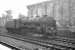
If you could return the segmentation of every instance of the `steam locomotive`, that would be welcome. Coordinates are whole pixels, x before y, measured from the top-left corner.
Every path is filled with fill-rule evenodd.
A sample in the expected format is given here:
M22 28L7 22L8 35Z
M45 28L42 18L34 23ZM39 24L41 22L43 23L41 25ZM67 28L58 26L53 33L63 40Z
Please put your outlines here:
M9 33L14 33L22 35L28 35L37 34L48 37L49 36L56 36L68 38L73 38L74 40L75 36L75 32L74 34L68 27L68 29L58 30L58 28L56 24L56 20L52 17L46 16L42 16L44 17L37 17L37 18L32 20L28 19L27 19L23 21L19 19L11 21L8 21L5 26Z
M45 36L51 35L54 36L55 35L57 31L56 26L56 22L54 18L52 17L45 16L38 18L38 20L34 19L32 20L28 20L30 19L22 21L18 19L19 20L15 20L7 22L5 26L9 33L10 32L19 34L23 34L24 35L29 33L33 34L37 33L35 34L41 34Z

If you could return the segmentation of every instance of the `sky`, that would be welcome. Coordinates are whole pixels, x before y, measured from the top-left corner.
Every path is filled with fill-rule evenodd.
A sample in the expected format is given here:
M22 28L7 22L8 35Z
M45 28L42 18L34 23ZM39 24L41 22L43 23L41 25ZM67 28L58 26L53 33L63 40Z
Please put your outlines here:
M0 17L3 13L6 14L5 11L8 10L12 10L12 16L13 14L14 18L17 18L18 14L20 13L26 16L27 16L28 8L27 10L27 5L35 4L41 2L46 1L48 0L0 0Z

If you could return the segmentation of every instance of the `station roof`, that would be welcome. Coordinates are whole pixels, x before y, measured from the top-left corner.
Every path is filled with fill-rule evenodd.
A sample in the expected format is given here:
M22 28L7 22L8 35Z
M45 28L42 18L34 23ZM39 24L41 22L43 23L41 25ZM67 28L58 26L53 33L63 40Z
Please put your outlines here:
M54 0L51 1L43 1L43 2L30 5L27 6L27 8L29 8L37 6L44 4L48 3L46 4L54 2L52 1Z

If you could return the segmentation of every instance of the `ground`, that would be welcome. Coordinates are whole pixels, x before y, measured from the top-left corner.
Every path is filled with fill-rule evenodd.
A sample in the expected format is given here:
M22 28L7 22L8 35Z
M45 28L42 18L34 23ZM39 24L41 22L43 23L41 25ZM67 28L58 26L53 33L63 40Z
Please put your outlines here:
M7 47L0 44L0 50L11 50L11 49Z
M7 47L2 45L1 43L0 46L0 50L11 50L11 49ZM0 33L4 33L8 31L3 27L0 27Z

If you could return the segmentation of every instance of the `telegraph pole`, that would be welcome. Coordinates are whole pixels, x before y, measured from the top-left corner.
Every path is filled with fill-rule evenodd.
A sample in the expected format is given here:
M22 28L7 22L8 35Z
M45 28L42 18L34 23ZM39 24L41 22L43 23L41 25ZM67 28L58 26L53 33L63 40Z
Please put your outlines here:
M38 10L39 10L37 5L36 12L36 16L38 16Z
M47 2L45 5L45 15L47 15Z
M71 20L72 16L72 12L71 8L72 4L71 6L71 0L69 0L69 4L68 2L69 6L69 26L72 26Z

